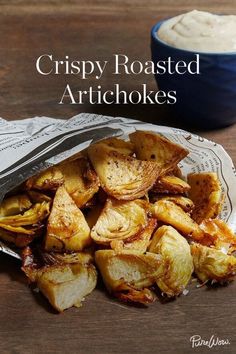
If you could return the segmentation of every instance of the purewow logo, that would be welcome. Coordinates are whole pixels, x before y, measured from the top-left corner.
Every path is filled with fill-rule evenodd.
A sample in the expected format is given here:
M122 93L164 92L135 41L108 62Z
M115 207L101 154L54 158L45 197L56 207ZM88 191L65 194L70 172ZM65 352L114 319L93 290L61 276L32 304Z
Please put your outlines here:
M194 335L190 337L190 339L191 347L194 348L205 346L205 347L212 348L217 346L221 346L230 345L230 343L229 339L225 338L224 339L217 337L214 335L213 335L208 339L203 338L199 335Z

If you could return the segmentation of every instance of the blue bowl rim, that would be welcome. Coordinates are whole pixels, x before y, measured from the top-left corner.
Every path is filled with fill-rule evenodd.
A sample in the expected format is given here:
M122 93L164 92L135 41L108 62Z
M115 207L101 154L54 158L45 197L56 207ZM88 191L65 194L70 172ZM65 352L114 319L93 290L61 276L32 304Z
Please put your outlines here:
M152 40L159 43L163 46L170 49L180 53L187 54L198 54L202 56L210 56L214 57L219 56L227 56L227 57L235 55L236 57L236 51L232 52L209 52L193 51L179 48L175 47L172 46L163 41L158 37L157 32L161 25L170 18L167 18L158 22L153 26L151 30L151 34Z

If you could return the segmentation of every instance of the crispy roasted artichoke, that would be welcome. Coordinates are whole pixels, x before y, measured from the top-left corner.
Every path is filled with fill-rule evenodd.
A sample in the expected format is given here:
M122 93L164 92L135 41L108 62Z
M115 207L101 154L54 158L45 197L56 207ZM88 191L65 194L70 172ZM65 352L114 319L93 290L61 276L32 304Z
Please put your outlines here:
M222 207L223 201L223 197L221 188L219 180L216 173L202 172L204 173L193 173L188 175L188 182L191 187L189 194L189 198L193 201L195 206L193 210L192 217L197 223L201 223L204 219L215 218L220 212Z
M114 137L110 137L112 138L109 138L102 140L102 143L104 143L108 146L114 149L122 154L129 156L132 156L134 153L134 144L133 144L129 141L125 141L121 139Z
M41 254L40 261L35 257L28 247L23 254L23 265L22 269L29 278L31 282L36 282L37 286L46 297L51 304L57 311L61 312L73 306L80 307L85 296L92 292L96 285L97 279L97 273L95 268L91 263L91 255L84 253L60 254Z
M17 195L5 198L0 205L0 217L16 215L17 214L19 214L29 209L32 205L31 201L30 200L26 194L20 194L18 195Z
M153 204L151 208L152 214L157 220L162 222L175 228L183 234L191 237L196 240L201 239L204 235L204 233L199 226L188 214L184 212L182 208L171 201L167 200L160 200Z
M31 189L46 190L56 190L59 186L63 184L64 180L63 175L58 166L52 166L39 174L35 176L29 178L26 182L26 188L30 190Z
M226 223L222 220L216 219L205 219L200 225L201 228L204 232L204 236L200 241L200 243L209 246L214 246L214 248L221 250L226 253L230 254L236 250L236 236Z
M95 225L91 231L91 236L93 240L97 243L105 245L110 245L111 241L115 240L128 241L135 237L144 230L148 223L147 210L147 206L146 202L142 200L126 201L121 201L113 199L108 199Z
M37 280L37 285L40 290L47 298L51 304L57 311L61 312L73 306L78 307L82 306L82 302L84 299L84 297L92 292L96 286L97 278L95 267L92 265L86 266L79 263L72 263L74 264L60 265L53 267L47 268Z
M135 152L138 159L143 160L152 161L156 161L160 168L160 175L164 175L173 170L182 159L188 155L188 150L177 144L158 134L152 132L144 131L137 131L129 135L131 141L135 147Z
M173 227L169 226L162 226L156 231L148 248L149 252L160 254L162 256L164 265L166 271L161 277L157 279L157 284L161 291L169 296L176 296L182 293L189 281L191 277L193 270L193 262L191 254L189 245L185 238L178 233Z
M33 205L30 209L26 211L22 214L12 215L13 216L0 217L0 227L6 228L4 227L10 225L14 228L20 227L22 226L35 225L43 220L49 215L50 209L50 203L46 202L41 202L43 203L37 203Z
M177 194L184 194L188 192L190 188L189 184L187 183L183 180L178 177L171 175L167 175L159 178L154 185L151 191L157 193Z
M18 247L24 247L34 240L33 239L41 234L41 230L43 225L43 221L48 217L50 210L50 203L46 202L36 203L29 209L22 214L19 214L10 216L0 217L0 239L8 242L13 243Z
M219 282L229 280L235 275L236 269L236 257L227 255L220 250L219 250L198 244L191 244L191 252L193 257L194 267L194 271L197 276L201 282L205 282L209 280L214 280Z
M100 142L90 146L88 149L88 155L99 178L102 187L106 193L115 198L121 200L133 200L144 196L148 190L152 187L159 175L159 168L157 163L149 161L140 161L133 157L128 156L102 142Z
M113 293L115 296L124 301L130 301L144 303L149 303L155 301L155 296L148 288L154 284L164 273L164 269L161 256L156 254L147 252L144 254L138 251L122 251L122 253L117 253L112 250L100 250L95 252L95 261L100 271L105 284L109 292Z
M175 204L180 207L187 213L191 213L192 209L193 211L194 206L193 202L189 198L179 195L170 195L166 196L165 194L153 194L155 195L151 195L150 201L153 203L154 203L159 200L164 200L173 202Z
M65 187L61 185L58 189L55 195L51 212L48 221L47 228L47 232L45 242L45 249L49 251L51 250L64 251L66 250L71 251L80 251L91 243L90 233L90 229L87 223L83 214L68 193Z
M87 158L82 156L75 160L63 163L58 166L58 167L62 173L64 181L64 185L67 191L75 202L79 208L83 207L94 195L98 190L99 188L99 180L95 172L91 167Z

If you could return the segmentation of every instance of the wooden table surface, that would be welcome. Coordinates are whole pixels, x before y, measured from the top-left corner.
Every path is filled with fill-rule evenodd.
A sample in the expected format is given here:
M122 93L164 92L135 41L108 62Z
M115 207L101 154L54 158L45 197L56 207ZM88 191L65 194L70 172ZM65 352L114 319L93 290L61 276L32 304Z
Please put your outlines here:
M80 80L76 77L69 78L64 75L42 76L35 71L35 61L38 56L46 53L62 59L67 55L75 59L110 60L114 53L124 53L132 59L150 60L150 27L160 19L196 8L215 12L236 13L236 4L235 0L219 1L169 1L147 0L121 1L109 0L93 1L89 0L75 1L0 1L0 115L7 119L20 119L37 115L44 115L53 117L68 118L79 112L90 112L130 117L155 123L183 127L182 123L174 120L163 106L141 105L91 105L87 102L83 105L59 105L58 101L67 81L74 88L82 89L94 84L93 80ZM235 315L236 305L236 282L221 288L209 289L205 287L197 289L196 284L192 284L188 295L166 303L157 302L148 308L140 308L124 305L108 297L101 286L88 297L80 309L73 308L59 315L55 314L47 302L40 294L31 292L21 271L19 262L1 253L0 271L0 353L97 353L169 353L236 353ZM236 163L236 125L220 130L200 132L202 135L223 145ZM209 349L205 347L191 349L190 337L197 334L208 340L212 336L230 340L231 345ZM140 76L135 77L121 76L119 81L123 88L130 92L146 81L150 89L156 89L153 76ZM108 72L100 82L106 91L114 85L114 77Z

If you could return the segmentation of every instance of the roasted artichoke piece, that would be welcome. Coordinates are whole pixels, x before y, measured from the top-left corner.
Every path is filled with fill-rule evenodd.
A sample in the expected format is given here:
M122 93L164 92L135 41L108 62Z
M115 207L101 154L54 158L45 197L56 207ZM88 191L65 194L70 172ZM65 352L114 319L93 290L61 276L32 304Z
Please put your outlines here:
M86 296L92 292L96 286L97 280L97 274L94 266L90 264L89 266L82 265L79 263L73 263L71 264L54 266L47 268L37 280L37 285L40 290L48 300L51 304L57 311L61 312L73 306L78 307L82 306L82 302Z
M123 301L129 301L145 303L149 303L154 301L155 297L153 294L148 288L154 284L158 278L162 276L164 272L164 269L162 265L162 257L159 255L147 252L144 254L138 251L130 251L125 250L121 253L117 253L112 250L100 250L95 252L95 261L100 271L105 284L109 292L110 292Z
M189 194L189 198L194 201L195 206L192 214L192 218L198 223L201 223L204 219L215 218L217 217L221 210L223 202L223 197L221 188L219 180L216 173L211 172L205 173L194 173L188 175L188 182L191 187Z
M94 260L94 258L91 252L73 252L67 253L47 252L39 246L29 247L29 246L24 248L21 254L22 256L22 269L32 283L36 282L39 276L49 267L57 265L62 265L75 263L79 263L83 265L87 265L91 264Z
M188 192L190 188L189 184L187 183L183 180L175 176L171 175L167 175L161 177L157 180L152 188L152 191L156 193L178 194L184 194Z
M30 177L26 182L26 188L30 190L31 189L46 190L56 190L59 186L63 184L64 180L63 175L58 166L52 166L39 174L35 176Z
M20 233L12 232L8 230L0 228L0 239L8 243L12 243L13 244L17 247L19 248L23 248L30 244L34 239L36 237L39 235L38 232L39 231L35 232L31 230L30 229L30 234Z
M144 229L144 230L125 241L119 240L115 240L111 241L110 245L112 249L113 249L117 252L122 252L123 249L132 250L136 250L143 253L146 252L150 242L150 239L157 225L157 223L156 219L152 218L150 218L147 225Z
M189 245L185 238L178 233L173 227L169 226L162 226L156 231L148 248L149 252L160 254L163 258L164 266L167 270L165 274L157 279L157 284L161 291L169 296L176 296L182 293L189 281L191 277L193 270L193 260L191 254Z
M15 228L22 226L29 225L33 225L38 223L45 219L49 214L50 210L50 203L46 202L41 202L43 203L37 203L33 205L30 209L26 211L22 214L15 215L3 217L0 217L0 227L3 227L9 225Z
M189 198L179 195L170 195L166 196L165 194L159 195L161 194L153 194L155 195L151 195L150 200L153 204L154 203L159 200L163 200L170 201L174 203L180 207L187 213L191 213L194 207L194 203Z
M41 253L35 256L28 247L23 253L23 265L22 269L32 282L36 283L38 287L47 298L51 304L57 311L61 312L73 306L79 307L85 296L92 292L96 285L97 279L97 273L95 268L91 263L91 255L82 253L77 253L58 255L57 254Z
M129 141L125 141L121 139L114 137L110 137L112 138L109 138L102 140L102 143L104 143L113 149L123 154L128 156L132 156L134 153L134 144L133 144Z
M27 195L23 194L19 194L21 195L12 196L4 199L0 205L0 217L16 215L17 214L19 214L29 209L32 205L31 201L30 200Z
M152 214L157 220L162 222L175 228L183 234L191 237L195 240L201 239L204 235L204 233L199 226L188 214L184 212L182 208L171 201L165 200L160 200L152 205L151 210Z
M91 231L91 236L93 240L97 243L105 245L110 245L111 241L115 240L128 241L143 231L143 229L147 226L148 222L147 211L147 206L146 202L142 200L126 201L121 201L113 199L108 199L95 225Z
M87 158L81 156L81 157L75 160L63 163L58 166L63 176L64 180L64 184L67 191L75 202L78 207L80 208L86 205L86 204L94 195L98 191L100 183L98 178L95 172L91 167Z
M52 250L63 251L67 250L70 251L80 251L91 243L90 233L90 229L87 223L83 214L68 193L65 187L61 185L58 189L55 195L51 212L48 221L47 228L47 232L45 242L45 249L48 251Z
M181 160L188 155L189 151L181 146L169 140L158 134L152 132L146 131L137 131L129 135L131 142L134 143L136 156L139 160L156 161L160 168L160 175L165 175L170 171L174 169Z
M198 244L191 244L191 252L193 257L194 267L194 271L197 276L201 282L206 282L209 280L213 280L221 282L223 281L230 280L235 275L236 269L236 257L227 255L219 250Z
M88 149L88 155L99 178L102 187L106 193L115 198L121 200L133 200L144 196L148 190L152 187L159 175L159 168L157 163L148 161L140 161L133 157L128 156L120 152L104 143L100 142L90 146Z
M8 242L13 243L18 247L24 247L33 241L35 237L41 236L41 230L43 226L42 222L46 219L49 214L50 208L50 203L44 202L42 203L36 203L33 207L22 214L14 215L12 216L0 217L0 239Z
M199 242L204 245L208 246L212 246L217 249L221 250L225 253L226 253L230 254L236 250L236 236L226 223L222 220L216 219L205 219L200 225L201 229L204 231L204 236Z

